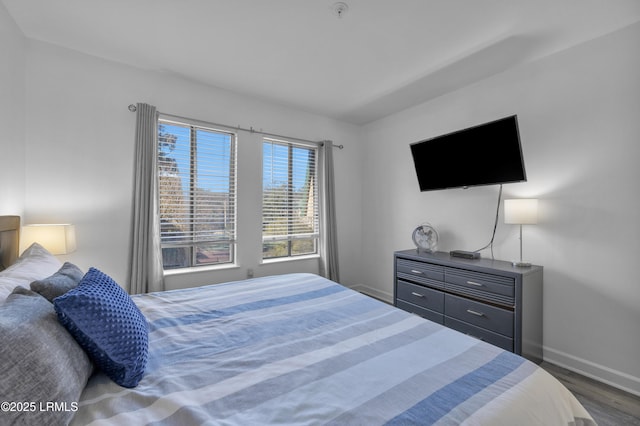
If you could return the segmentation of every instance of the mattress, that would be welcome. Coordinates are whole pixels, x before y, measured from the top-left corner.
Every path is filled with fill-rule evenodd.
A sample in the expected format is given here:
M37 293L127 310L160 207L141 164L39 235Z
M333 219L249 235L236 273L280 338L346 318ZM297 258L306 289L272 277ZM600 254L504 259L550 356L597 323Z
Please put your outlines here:
M118 386L101 373L94 374L82 394L72 425L311 425L446 424L528 425L596 424L569 391L545 371L524 358L403 311L313 274L288 274L195 288L132 296L149 323L149 358L145 374L137 387L129 389Z

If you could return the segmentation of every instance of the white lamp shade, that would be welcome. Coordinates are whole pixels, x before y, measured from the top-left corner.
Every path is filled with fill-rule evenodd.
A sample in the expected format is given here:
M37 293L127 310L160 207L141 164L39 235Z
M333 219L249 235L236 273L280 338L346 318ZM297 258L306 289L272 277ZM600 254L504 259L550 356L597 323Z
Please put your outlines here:
M505 224L536 224L538 217L538 199L510 199L505 201L504 208L504 220Z
M76 245L75 226L70 224L35 224L22 227L20 238L20 251L22 252L35 242L39 243L52 254L57 255L70 253L76 250Z

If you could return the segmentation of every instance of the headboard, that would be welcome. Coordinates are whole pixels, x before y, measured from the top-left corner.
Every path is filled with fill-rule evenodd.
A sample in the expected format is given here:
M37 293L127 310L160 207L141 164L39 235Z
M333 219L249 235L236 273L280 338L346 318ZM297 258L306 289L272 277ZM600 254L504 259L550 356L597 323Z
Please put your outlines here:
M18 257L19 253L19 243L20 221L20 216L0 216L0 270L1 270L13 264Z

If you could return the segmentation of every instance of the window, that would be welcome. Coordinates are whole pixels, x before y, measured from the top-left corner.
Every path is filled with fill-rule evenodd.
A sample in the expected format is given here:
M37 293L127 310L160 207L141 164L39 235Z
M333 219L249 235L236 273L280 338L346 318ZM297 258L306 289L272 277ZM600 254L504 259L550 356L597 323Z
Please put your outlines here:
M262 211L263 259L283 258L317 253L319 233L316 159L318 152L318 148L272 139L263 139L263 202Z
M232 133L212 129L188 123L183 123L160 119L158 123L158 155L159 201L162 255L164 268L171 269L230 263L234 262L236 223L236 136Z

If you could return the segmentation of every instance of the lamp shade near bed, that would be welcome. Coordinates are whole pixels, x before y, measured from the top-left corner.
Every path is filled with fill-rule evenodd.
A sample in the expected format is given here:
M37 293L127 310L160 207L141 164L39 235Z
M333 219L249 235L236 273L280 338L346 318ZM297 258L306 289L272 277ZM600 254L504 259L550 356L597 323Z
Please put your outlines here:
M531 266L531 264L522 260L522 225L529 224L537 224L538 216L538 199L507 199L504 203L504 220L505 224L515 224L520 225L520 260L512 262L514 266L523 267Z
M20 250L21 252L35 242L41 245L52 254L57 255L67 254L76 250L76 243L75 226L71 224L33 224L24 226L23 225L20 237Z

